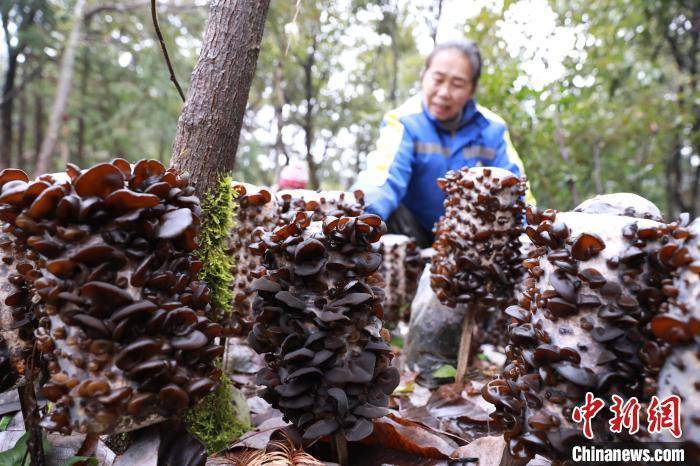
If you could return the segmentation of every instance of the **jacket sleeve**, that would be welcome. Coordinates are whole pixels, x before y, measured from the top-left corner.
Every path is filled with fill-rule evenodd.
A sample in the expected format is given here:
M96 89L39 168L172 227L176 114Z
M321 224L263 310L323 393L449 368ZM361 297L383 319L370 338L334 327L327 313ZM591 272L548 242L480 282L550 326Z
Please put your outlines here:
M516 150L511 141L508 129L504 126L503 134L496 148L496 153L492 163L496 167L506 169L521 177L525 176L525 172L523 164ZM529 180L527 183L526 202L532 205L536 205L536 200L531 190Z
M358 175L358 179L352 189L360 189L365 193L366 212L376 214L386 221L398 206L405 195L412 174L414 153L414 145L413 140L403 124L396 115L390 112L383 119L375 150L369 153L367 157L367 167Z

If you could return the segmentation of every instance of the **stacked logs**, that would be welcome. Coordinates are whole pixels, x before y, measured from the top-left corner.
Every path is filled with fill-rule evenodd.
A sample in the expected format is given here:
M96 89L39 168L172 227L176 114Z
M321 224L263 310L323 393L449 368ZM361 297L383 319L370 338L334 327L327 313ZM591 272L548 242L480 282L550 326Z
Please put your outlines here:
M212 362L224 349L212 342L222 328L209 320L209 292L205 283L193 280L203 264L192 256L200 226L200 204L186 178L156 161L142 160L133 166L119 158L110 163L102 163L84 171L70 165L66 182L46 174L32 183L24 174L15 174L12 182L2 177L0 208L5 230L16 250L25 253L14 257L8 279L16 291L5 299L17 325L35 325L34 338L49 380L42 387L43 396L55 404L41 422L46 429L67 433L73 431L103 434L130 430L182 412L216 387L219 373Z
M401 320L408 321L410 310L410 306L416 293L420 276L424 263L414 240L404 235L386 234L380 240L383 260L379 271L386 286L386 300L384 304L384 324L395 324Z
M251 282L260 271L260 259L249 251L248 246L251 241L251 235L256 228L272 228L277 222L278 215L269 190L248 184L235 182L233 187L237 192L236 201L236 220L229 239L229 252L233 257L233 305L229 320L225 326L225 332L229 334L244 335L250 330L250 319L252 302L251 297L253 293L250 289Z
M328 217L322 222L311 223L311 214L299 211L294 221L271 232L257 234L259 240L250 247L252 251L263 258L265 274L252 285L257 294L253 307L255 323L249 337L250 344L259 353L265 353L267 368L259 373L258 383L266 387L262 395L302 432L305 440L341 432L348 441L361 440L373 431L371 419L385 415L389 397L399 382L398 370L390 365L392 357L387 331L382 329L382 283L377 271L383 259L376 243L387 228L378 216L362 214L358 217Z
M10 277L13 273L15 261L23 256L23 252L13 240L14 236L3 227L3 231L0 235L0 392L10 389L21 380L25 373L26 360L30 356L32 335L36 322L33 313L26 311L31 305L28 299L28 293L24 292L18 293L16 287L10 281ZM0 190L4 184L17 180L23 180L23 173L17 170L6 169L0 172ZM5 221L12 218L12 211L6 206L0 205L0 220ZM15 309L9 305L14 304Z
M683 434L682 440L693 442L700 450L700 219L696 219L688 228L689 236L684 245L687 256L685 260L688 264L678 275L669 290L671 294L668 305L663 312L652 319L651 328L655 336L661 341L674 346L673 352L663 366L659 376L658 398L663 399L670 395L678 395L681 399L682 411L681 426ZM662 439L668 441L676 440L665 434Z
M506 170L495 168L464 168L457 171L452 171L437 182L445 194L445 214L440 218L435 231L434 254L431 269L431 285L440 301L453 308L458 303L468 304L478 302L487 306L498 308L512 300L513 292L522 274L519 251L520 245L519 237L522 232L523 198L526 188L525 182Z
M655 393L659 370L670 350L669 345L656 340L649 331L651 319L659 313L667 299L675 294L671 274L688 261L681 241L688 233L676 224L668 225L649 220L606 214L541 212L533 208L528 210L526 233L536 247L524 262L528 275L520 306L509 306L505 312L514 321L509 330L510 344L506 349L509 362L502 374L482 389L483 398L497 406L493 418L508 430L506 436L511 454L520 458L531 458L537 453L558 457L567 456L573 444L583 441L582 432L572 421L573 408L583 403L585 392L589 391L608 400L613 393L645 400ZM597 440L610 439L604 413L594 423L594 435Z

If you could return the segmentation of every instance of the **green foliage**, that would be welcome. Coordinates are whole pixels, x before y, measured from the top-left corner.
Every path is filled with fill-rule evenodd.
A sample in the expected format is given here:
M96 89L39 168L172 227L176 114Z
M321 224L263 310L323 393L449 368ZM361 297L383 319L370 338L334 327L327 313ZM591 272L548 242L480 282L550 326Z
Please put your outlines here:
M5 431L9 425L12 419L12 415L4 415L0 420L0 432Z
M234 389L227 375L222 375L221 381L217 389L208 395L197 405L188 412L185 421L189 432L197 436L204 444L209 455L225 448L250 429L250 422L245 399L242 403L234 397Z
M28 445L29 433L25 432L17 441L11 449L1 452L0 453L0 466L25 466L31 463L28 452ZM48 453L50 449L50 445L45 435L42 435L42 439L44 454Z
M552 9L541 18L554 18L556 28L573 34L573 47L563 59L563 71L554 63L544 63L539 51L557 47L557 36L542 40L537 31L525 30L517 42L508 37L519 23L527 23L524 0L508 0L473 9L462 26L463 36L478 40L485 63L476 99L505 119L540 206L565 210L599 192L631 191L644 195L672 215L684 209L700 211L700 66L700 50L695 32L700 28L697 2L670 2L662 0L550 0L542 3ZM361 0L327 2L308 0L301 2L271 2L261 49L236 156L235 179L260 184L274 184L278 170L289 158L303 160L306 155L306 109L311 105L310 149L324 189L348 188L374 148L382 115L418 91L419 74L424 58L418 47L435 23L435 1ZM107 4L88 19L77 57L73 88L57 150L82 167L119 156L134 160L146 157L167 160L182 104L169 80L147 8L114 10ZM55 91L61 52L71 23L72 0L1 2L0 12L8 18L13 43L23 44L14 85L23 87L13 100L13 158L18 166L30 169L44 130ZM177 3L159 5L160 22L177 77L185 89L195 64L208 7ZM40 5L41 12L27 28L17 28L29 5ZM532 81L532 64L544 66L545 83ZM7 51L0 46L0 72L8 69ZM306 66L312 49L314 58L307 86ZM53 168L62 169L57 156Z
M197 254L204 265L198 277L208 283L213 303L227 314L231 309L232 295L231 290L233 258L226 252L226 239L230 232L234 221L234 192L231 175L221 177L216 189L207 193L202 202L203 222ZM201 439L210 454L226 447L249 428L245 402L241 403L233 395L239 392L231 386L231 382L226 375L222 375L221 382L216 390L208 395L196 406L189 411L186 417L187 429Z
M456 375L456 369L451 365L443 365L431 374L434 378L441 379L449 379L452 378L453 380Z
M399 348L403 348L405 343L404 339L402 337L394 335L391 339L390 343L391 345Z
M197 253L198 257L204 264L199 277L208 284L213 302L217 308L222 310L226 313L230 312L232 293L230 288L233 278L231 271L233 266L233 259L226 251L226 239L230 232L233 225L234 206L234 192L231 176L225 176L220 179L217 190L206 194L202 203L203 223Z

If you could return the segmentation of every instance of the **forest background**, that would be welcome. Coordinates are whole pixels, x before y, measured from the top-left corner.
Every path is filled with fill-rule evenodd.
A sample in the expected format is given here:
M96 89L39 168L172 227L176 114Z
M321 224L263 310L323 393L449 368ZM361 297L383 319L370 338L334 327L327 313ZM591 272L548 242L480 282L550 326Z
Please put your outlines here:
M418 78L425 56L435 43L460 36L478 41L485 61L477 99L506 120L540 206L566 210L597 193L632 191L655 201L671 220L680 212L700 215L700 3L696 0L519 0L507 1L457 0L272 0L238 149L234 179L257 184L273 185L280 168L294 159L309 166L311 188L346 189L353 182L374 144L382 114L418 91ZM167 164L182 102L170 79L152 22L149 1L67 0L0 0L0 169L11 165L34 173L43 148L50 172L60 170L68 160L82 167L119 156L129 159L156 158ZM176 75L185 92L200 48L209 2L198 0L158 1L158 18ZM65 107L54 105L58 97L67 99ZM69 79L60 87L61 75Z

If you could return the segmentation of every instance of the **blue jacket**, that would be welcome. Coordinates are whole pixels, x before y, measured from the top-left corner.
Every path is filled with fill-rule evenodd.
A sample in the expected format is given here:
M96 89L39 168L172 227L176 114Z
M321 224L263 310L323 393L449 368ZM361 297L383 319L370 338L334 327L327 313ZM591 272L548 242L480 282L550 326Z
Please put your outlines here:
M420 94L411 98L398 108L387 113L383 118L376 149L367 156L367 168L359 174L357 182L351 189L360 189L364 191L367 205L366 211L380 216L386 221L401 202L413 213L421 225L430 232L444 211L444 195L435 181L451 170L476 166L492 166L507 169L519 176L525 175L523 165L511 142L505 122L498 115L470 100L466 103L460 122L449 131L426 110ZM528 201L534 203L528 188Z

